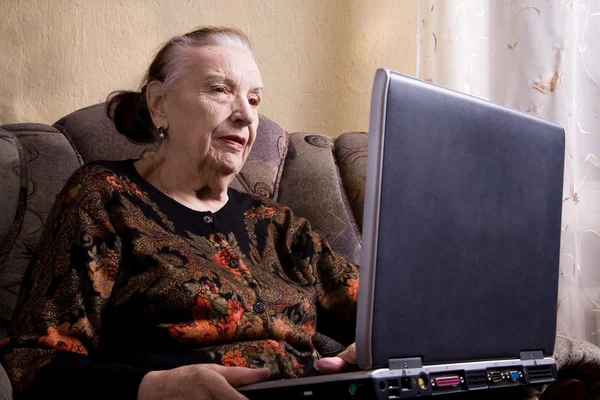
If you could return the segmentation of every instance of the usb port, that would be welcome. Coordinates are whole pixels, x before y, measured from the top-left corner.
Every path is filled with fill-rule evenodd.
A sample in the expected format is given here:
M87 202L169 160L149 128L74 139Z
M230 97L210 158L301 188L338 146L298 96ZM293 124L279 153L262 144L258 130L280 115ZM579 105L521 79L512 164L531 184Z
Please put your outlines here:
M411 381L410 377L402 377L400 383L401 381L401 390L404 391L411 391Z

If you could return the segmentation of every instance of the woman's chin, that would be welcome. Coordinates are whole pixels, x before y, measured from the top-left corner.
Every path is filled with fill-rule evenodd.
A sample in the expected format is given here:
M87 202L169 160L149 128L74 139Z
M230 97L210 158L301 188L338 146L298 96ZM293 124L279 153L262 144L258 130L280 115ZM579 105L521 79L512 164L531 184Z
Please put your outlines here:
M225 159L221 160L220 166L220 170L223 175L235 175L240 172L241 169L244 163L240 160L232 160L228 158L223 158Z
M229 179L233 180L236 174L240 172L244 163L243 156L236 154L222 154L213 154L209 161L202 164L200 170L201 173L206 176L211 176L215 177L218 176L224 179Z

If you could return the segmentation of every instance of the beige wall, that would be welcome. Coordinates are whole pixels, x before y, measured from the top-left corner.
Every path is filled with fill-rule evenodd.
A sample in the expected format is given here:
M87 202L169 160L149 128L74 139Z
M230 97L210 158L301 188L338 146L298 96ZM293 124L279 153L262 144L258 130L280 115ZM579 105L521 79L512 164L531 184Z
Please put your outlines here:
M204 24L236 26L246 32L254 47L263 76L266 92L261 112L276 121L289 131L311 131L336 136L346 131L367 130L371 84L376 68L386 67L411 75L416 71L416 0L156 0L0 0L0 123L27 122L53 123L62 116L79 108L103 101L112 90L136 88L151 57L161 43L170 37Z

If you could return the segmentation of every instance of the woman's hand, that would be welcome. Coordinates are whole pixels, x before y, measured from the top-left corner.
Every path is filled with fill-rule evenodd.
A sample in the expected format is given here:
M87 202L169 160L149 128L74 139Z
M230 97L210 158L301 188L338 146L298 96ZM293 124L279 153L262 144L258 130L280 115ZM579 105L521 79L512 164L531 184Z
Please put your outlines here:
M326 374L338 373L346 371L349 367L356 364L356 347L354 342L353 344L349 346L341 353L334 357L328 357L317 360L316 366L318 370Z
M138 391L138 400L168 399L219 399L232 400L245 399L245 397L233 388L266 380L271 376L268 368L255 369L236 367L227 367L215 364L196 364L163 371L152 371L145 375L140 384Z

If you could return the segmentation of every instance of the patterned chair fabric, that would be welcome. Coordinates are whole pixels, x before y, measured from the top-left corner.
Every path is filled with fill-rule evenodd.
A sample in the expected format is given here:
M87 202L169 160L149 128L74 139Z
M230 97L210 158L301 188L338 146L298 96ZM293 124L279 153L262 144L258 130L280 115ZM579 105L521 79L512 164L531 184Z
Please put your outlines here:
M2 186L7 185L7 190L1 190L4 201L0 202L0 221L2 221L0 244L0 337L4 336L15 305L23 275L33 254L36 250L43 226L56 196L74 170L83 163L68 139L58 130L50 126L38 124L14 124L0 127L0 137L2 141L0 146Z
M344 184L339 173L333 153L334 141L328 137L307 133L295 133L290 136L289 148L280 186L279 202L289 206L296 214L305 218L311 222L313 229L327 239L333 249L344 255L347 259L358 265L360 260L361 236L344 189Z

